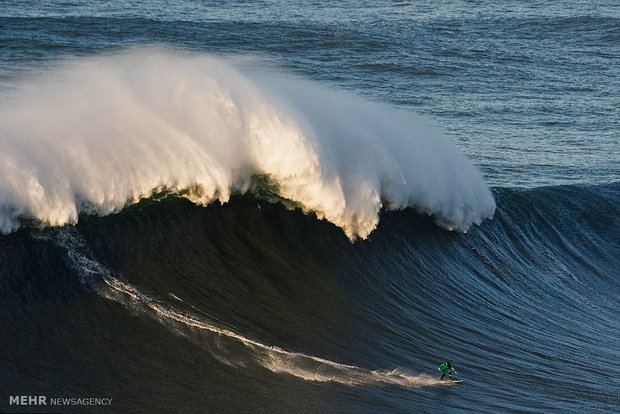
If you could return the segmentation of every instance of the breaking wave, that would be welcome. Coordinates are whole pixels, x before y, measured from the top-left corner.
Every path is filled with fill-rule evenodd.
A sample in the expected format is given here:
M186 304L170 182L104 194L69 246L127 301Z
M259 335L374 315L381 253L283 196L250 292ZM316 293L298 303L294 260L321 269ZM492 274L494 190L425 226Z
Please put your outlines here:
M495 202L479 171L439 131L423 119L382 104L368 102L356 96L278 72L258 63L242 65L211 56L152 49L140 49L69 61L42 76L23 79L0 99L0 229L4 234L15 230L26 220L54 226L77 222L80 213L105 215L162 192L182 195L195 203L227 202L233 194L269 194L341 227L350 239L365 238L377 227L380 211L413 207L445 228L463 231L494 214Z

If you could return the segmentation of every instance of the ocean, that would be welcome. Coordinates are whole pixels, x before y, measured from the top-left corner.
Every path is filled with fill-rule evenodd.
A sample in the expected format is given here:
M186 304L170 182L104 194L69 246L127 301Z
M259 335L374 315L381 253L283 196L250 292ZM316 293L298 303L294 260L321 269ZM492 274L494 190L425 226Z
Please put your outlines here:
M620 278L620 5L615 1L278 1L2 1L0 10L0 412L56 413L383 413L614 412L620 403ZM450 359L463 383L439 381L438 365Z

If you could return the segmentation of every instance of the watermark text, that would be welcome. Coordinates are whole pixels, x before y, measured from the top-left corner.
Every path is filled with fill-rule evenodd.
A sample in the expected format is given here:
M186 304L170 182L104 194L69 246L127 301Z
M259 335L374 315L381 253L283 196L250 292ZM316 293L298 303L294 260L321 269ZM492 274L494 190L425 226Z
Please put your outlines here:
M112 406L112 398L86 397L52 397L44 396L22 395L16 396L9 396L9 405L14 406Z

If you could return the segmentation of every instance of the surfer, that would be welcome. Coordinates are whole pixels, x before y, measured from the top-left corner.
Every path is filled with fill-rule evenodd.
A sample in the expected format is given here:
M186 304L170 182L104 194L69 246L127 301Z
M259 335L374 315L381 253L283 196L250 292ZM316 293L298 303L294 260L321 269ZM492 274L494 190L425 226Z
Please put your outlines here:
M442 364L441 365L438 369L442 374L440 380L444 380L443 379L447 372L450 380L452 380L452 372L456 373L457 375L457 371L452 367L452 362L453 361L449 360L448 361Z

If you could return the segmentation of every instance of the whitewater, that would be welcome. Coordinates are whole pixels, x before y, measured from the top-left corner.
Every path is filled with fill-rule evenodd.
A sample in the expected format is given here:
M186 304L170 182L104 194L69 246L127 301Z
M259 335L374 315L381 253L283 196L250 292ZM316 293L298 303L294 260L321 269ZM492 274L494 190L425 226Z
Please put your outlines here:
M408 111L365 100L349 92L327 88L318 83L302 79L254 59L227 58L155 48L140 48L63 61L39 75L26 75L0 97L0 229L4 234L18 229L23 222L55 226L77 223L80 213L107 215L156 194L177 194L203 206L215 201L226 203L232 195L268 190L278 197L341 228L350 239L365 238L377 227L380 211L411 207L429 216L446 229L463 231L494 215L495 200L480 173L433 123Z

